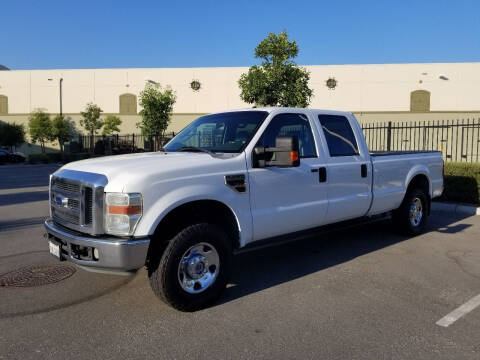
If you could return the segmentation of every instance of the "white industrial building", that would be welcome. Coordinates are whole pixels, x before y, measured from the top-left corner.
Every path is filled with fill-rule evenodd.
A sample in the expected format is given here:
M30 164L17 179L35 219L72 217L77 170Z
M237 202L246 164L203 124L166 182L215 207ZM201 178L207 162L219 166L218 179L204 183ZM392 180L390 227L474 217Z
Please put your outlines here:
M42 109L53 114L59 113L61 107L64 114L77 122L81 119L79 114L89 102L97 103L106 114L118 114L122 120L122 133L139 133L135 125L139 120L138 95L147 82L159 83L163 86L171 86L176 93L177 98L170 130L178 131L201 114L251 106L241 101L237 82L241 74L248 71L248 67L226 67L222 68L151 68L105 69L37 70L0 70L0 121L26 123L31 112L36 109ZM480 63L426 63L420 64L323 65L305 66L310 73L310 85L314 92L310 107L315 108L344 110L354 112L361 122L378 121L452 119L465 117L478 118L480 114Z

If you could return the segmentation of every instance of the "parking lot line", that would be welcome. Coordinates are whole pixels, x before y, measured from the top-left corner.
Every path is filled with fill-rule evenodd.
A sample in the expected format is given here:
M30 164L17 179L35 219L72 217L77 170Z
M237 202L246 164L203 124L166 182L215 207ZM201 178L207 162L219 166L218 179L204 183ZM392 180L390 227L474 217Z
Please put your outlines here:
M35 187L18 188L8 189L0 189L0 195L8 195L13 193L17 194L18 193L35 192L46 191L50 188L47 186L37 186Z
M443 318L436 322L436 324L443 327L447 327L453 323L457 320L470 312L480 305L480 295L478 295L468 301L445 316Z

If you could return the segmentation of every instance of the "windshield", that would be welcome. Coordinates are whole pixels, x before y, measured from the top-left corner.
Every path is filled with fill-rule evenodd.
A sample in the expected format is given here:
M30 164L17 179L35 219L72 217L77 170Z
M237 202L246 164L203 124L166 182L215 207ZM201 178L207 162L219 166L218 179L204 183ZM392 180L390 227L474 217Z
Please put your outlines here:
M186 150L196 148L212 152L233 153L237 153L241 152L253 136L258 128L268 115L268 112L262 111L241 111L235 112L222 113L204 116L197 119L183 130L165 146L165 151L182 151L182 148Z

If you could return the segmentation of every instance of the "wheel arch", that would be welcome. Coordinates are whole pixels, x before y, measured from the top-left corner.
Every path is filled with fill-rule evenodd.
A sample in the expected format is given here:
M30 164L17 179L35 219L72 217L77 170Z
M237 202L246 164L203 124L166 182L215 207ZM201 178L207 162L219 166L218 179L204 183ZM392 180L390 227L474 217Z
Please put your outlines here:
M151 238L153 239L152 243L159 242L165 242L171 239L177 233L187 226L195 223L204 222L214 224L218 226L224 230L232 241L232 246L235 250L240 247L240 235L241 229L239 220L233 209L222 201L211 199L198 199L172 205L170 209L157 219L155 226L152 232Z

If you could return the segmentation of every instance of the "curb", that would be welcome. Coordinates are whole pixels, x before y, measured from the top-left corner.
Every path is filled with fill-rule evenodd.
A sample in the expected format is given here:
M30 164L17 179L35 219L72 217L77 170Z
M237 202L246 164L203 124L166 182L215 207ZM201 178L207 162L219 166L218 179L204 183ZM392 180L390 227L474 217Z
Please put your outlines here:
M480 207L478 207L471 205L462 205L450 203L436 202L432 202L431 209L433 211L447 212L451 213L467 215L480 215Z
M36 167L55 166L62 166L65 164L59 163L44 163L30 164L26 162L25 163L17 164L10 164L0 165L0 170L3 169L12 169L30 167Z

